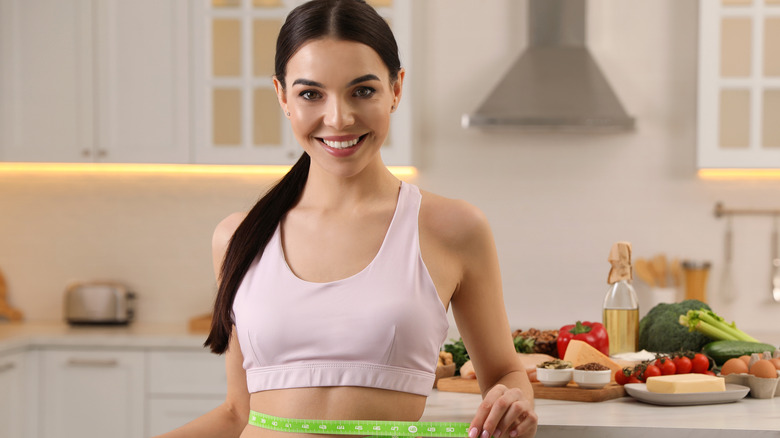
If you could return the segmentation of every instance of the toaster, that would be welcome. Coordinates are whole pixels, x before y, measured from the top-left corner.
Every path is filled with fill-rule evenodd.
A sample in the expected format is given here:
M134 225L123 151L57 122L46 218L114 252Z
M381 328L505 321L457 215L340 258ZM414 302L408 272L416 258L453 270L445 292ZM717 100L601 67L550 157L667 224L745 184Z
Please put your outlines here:
M66 321L71 324L120 325L126 325L133 320L135 308L135 293L128 291L126 287L120 284L111 282L94 282L90 283L74 283L67 288L65 294L64 311Z

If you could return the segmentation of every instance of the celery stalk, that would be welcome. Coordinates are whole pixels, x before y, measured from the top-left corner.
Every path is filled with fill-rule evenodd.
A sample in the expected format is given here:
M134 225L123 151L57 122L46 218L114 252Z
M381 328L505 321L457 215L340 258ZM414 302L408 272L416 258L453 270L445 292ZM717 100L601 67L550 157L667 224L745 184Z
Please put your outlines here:
M727 324L723 318L711 311L701 310L689 310L686 315L681 315L679 319L679 324L689 327L689 331L697 331L715 340L737 340L753 342L759 342L754 338L737 328L735 323Z

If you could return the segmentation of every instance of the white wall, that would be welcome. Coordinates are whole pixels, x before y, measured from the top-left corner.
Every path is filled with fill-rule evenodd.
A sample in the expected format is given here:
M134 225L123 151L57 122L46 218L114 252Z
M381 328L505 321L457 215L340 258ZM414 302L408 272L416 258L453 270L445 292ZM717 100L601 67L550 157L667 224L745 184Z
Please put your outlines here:
M477 107L524 45L523 3L512 0L477 2L470 0L430 0L419 3L416 52L408 74L415 76L414 91L406 94L402 105L415 105L418 124L419 175L413 182L430 191L472 202L486 213L492 224L502 265L507 309L513 328L554 328L578 319L599 320L609 266L606 260L611 244L619 239L633 242L634 257L648 257L663 251L670 257L712 260L710 295L715 295L723 254L724 220L713 217L714 203L722 200L728 207L780 208L780 181L708 181L697 179L695 167L697 3L693 0L590 0L589 36L593 53L629 112L637 118L636 131L608 136L462 130L460 115ZM65 175L0 173L0 267L8 278L10 300L32 320L61 319L62 292L69 281L108 277L125 281L140 294L139 320L153 322L182 322L209 309L215 289L209 251L212 227L230 212L248 208L272 180L258 177L165 175ZM740 295L735 304L723 305L714 297L710 304L748 331L776 328L780 304L769 303L769 219L740 217L734 220L734 269Z

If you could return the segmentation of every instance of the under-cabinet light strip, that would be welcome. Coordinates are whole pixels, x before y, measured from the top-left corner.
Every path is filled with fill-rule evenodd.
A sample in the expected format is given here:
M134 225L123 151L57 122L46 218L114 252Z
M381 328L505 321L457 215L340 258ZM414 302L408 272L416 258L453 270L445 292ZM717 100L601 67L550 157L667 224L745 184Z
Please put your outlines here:
M137 164L115 163L42 163L6 162L0 164L0 174L9 173L63 173L102 174L115 173L130 174L134 173L139 174L220 174L229 175L234 174L280 176L288 172L291 166L287 165L208 165L186 164ZM412 166L388 166L389 171L398 177L411 177L416 175L417 169Z

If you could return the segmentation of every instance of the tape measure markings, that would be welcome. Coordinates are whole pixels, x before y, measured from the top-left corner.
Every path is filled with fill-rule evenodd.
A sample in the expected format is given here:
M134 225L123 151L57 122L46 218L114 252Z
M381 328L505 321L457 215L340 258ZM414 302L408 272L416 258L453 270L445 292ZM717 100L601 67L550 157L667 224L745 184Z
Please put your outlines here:
M367 435L389 437L423 437L462 438L468 436L469 423L451 422L420 422L386 421L346 420L326 420L296 419L271 416L254 411L250 411L249 424L259 427L277 431L283 431L295 433L307 433L345 435Z

